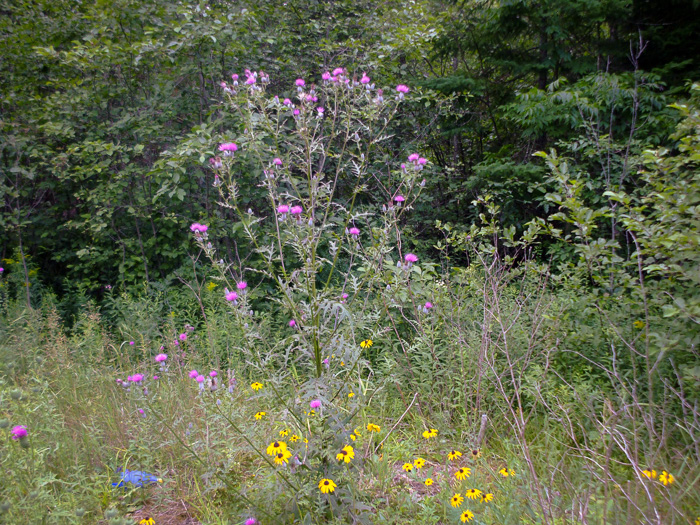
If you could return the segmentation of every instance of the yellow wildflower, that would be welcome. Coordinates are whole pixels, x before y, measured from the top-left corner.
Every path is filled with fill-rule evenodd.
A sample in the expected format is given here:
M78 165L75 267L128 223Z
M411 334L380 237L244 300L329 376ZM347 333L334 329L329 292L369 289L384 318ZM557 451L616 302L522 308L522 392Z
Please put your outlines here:
M455 494L454 495L450 500L451 505L456 508L460 506L463 503L464 499L459 493Z
M675 479L673 475L669 473L668 473L664 470L660 476L659 474L659 481L665 486L674 483Z
M374 344L373 343L372 339L366 339L360 343L361 348L365 349L366 348L372 348L370 347Z
M463 467L456 471L455 474L456 479L461 481L469 477L471 473L471 469L466 467Z
M333 480L324 478L320 481L318 486L321 491L321 492L325 494L334 492L334 491L337 486L334 482Z
M461 514L460 519L463 523L471 521L474 517L474 515L470 510L466 510Z

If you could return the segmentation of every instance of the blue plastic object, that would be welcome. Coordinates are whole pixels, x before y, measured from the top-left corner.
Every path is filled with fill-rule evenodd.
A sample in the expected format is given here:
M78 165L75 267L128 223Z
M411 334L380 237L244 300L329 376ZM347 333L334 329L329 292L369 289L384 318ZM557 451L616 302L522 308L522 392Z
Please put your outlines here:
M132 471L126 470L120 473L120 480L116 483L112 483L113 486L118 487L124 487L129 483L136 487L142 487L146 485L162 483L162 480L154 475L141 471Z

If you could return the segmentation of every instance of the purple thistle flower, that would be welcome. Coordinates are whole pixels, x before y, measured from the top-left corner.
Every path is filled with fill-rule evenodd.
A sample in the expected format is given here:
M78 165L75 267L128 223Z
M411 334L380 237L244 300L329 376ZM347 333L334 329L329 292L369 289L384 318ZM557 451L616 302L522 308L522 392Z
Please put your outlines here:
M28 433L26 426L22 425L17 425L19 426L15 426L11 429L12 439L15 440L19 440L27 437Z
M187 340L187 335L186 333L182 333L179 335L179 339L184 342L185 341Z
M333 69L333 76L339 76L345 74L345 69L340 67Z
M226 156L231 156L238 150L238 146L234 143L222 143L219 147L219 151L224 152L222 153Z
M348 233L352 236L357 237L360 235L360 231L359 229L355 227L352 227L348 229Z
M396 87L396 91L400 93L401 94L407 94L410 90L408 86L401 84Z
M226 292L225 299L230 302L232 301L236 301L238 297L238 295L236 292L232 291L227 293Z
M401 203L405 201L405 199L402 195L398 195L394 197L394 201L398 202L396 203Z
M296 78L295 85L298 87L303 87L305 86L305 82L303 79L299 78L297 80Z
M279 212L277 213L283 214L283 215L288 213L289 211L289 206L287 205L280 205L277 210Z
M292 329L293 328L296 326L296 321L293 319L289 321L289 325Z
M321 401L317 399L316 400L312 400L309 405L312 409L316 409L321 407Z
M302 206L298 205L297 205L290 207L290 211L292 215L300 215L303 211L303 210Z
M322 74L322 79L325 81L327 81L331 79L331 73L327 71Z
M258 523L256 519L251 517L252 518L248 518L244 523L244 525L257 525L257 523Z
M274 158L272 162L273 162L274 165L278 166L282 166L282 160L279 158Z
M418 261L418 257L415 254L409 253L407 254L406 254L404 258L407 263L414 263Z
M198 370L193 370L189 372L189 377L192 378L197 378L199 374L197 371Z
M137 383L141 382L144 378L144 375L142 374L134 374L133 376L129 376L128 379L129 381Z
M362 84L367 84L370 82L370 78L367 76L365 72L363 72L363 76L361 77L360 82Z
M244 290L247 288L247 284L245 281L241 281L237 284L237 288L240 290Z
M217 371L212 370L209 374L210 377L214 378L218 376L218 375Z
M130 341L129 344L130 346L134 346L135 344L135 342L134 341Z
M218 169L222 168L223 164L220 157L216 156L218 157L213 157L209 159L209 161L213 169Z
M293 115L296 116L298 116L300 114L300 110L298 109L294 109L293 111Z
M416 162L420 158L419 154L415 153L408 155L408 161L412 162Z
M197 377L195 378L197 382L201 384L202 383L205 381L205 377L202 375L197 375Z

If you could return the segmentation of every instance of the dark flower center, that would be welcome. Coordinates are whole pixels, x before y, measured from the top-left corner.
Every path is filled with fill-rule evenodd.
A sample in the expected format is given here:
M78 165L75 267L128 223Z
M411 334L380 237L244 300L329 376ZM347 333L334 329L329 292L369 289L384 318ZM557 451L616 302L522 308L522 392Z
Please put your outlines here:
M327 485L325 486L329 485L329 481L326 480L324 483L324 485Z

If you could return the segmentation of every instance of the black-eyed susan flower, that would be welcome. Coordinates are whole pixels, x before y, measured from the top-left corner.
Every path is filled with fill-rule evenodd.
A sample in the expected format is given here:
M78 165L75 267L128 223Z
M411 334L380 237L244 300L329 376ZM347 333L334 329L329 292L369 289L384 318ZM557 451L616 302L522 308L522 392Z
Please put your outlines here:
M697 517L695 520L694 525L700 525L700 517Z
M279 465L282 465L288 463L289 458L291 457L291 454L287 449L276 454L274 458L274 462Z
M452 461L456 460L457 459L462 456L462 453L461 452L456 450L452 450L449 454L448 452L448 459Z
M481 456L481 450L477 448L478 449L471 449L469 453L469 455L472 459L476 460L477 459Z
M665 486L674 483L675 479L673 475L669 473L664 470L660 476L659 474L659 481Z
M146 517L139 521L139 525L155 525L155 520L151 517Z
M353 458L354 460L354 449L350 445L346 445L336 456L336 459L341 462L350 463Z
M370 432L380 432L381 428L377 425L372 423L368 423L366 429Z
M355 396L354 391L353 393L352 391L348 393L348 398L351 398Z
M513 469L509 469L505 467L504 467L498 471L500 475L501 474L504 477L514 476L515 475L515 471Z
M636 320L633 324L635 328L640 329L644 328L645 326L645 322L641 320Z
M464 499L461 495L461 494L457 493L450 499L450 503L453 507L458 508L463 503Z
M355 441L356 440L356 436L353 434L351 434L350 437L352 441Z
M479 499L483 492L478 489L472 488L473 489L468 489L465 494L468 499L474 500Z
M256 381L257 382L254 382L250 385L253 390L256 391L257 391L264 387L263 386L261 383Z
M407 472L411 472L413 469L413 464L411 463L405 463L402 467L403 470Z
M320 481L318 486L321 492L325 494L334 492L334 491L337 486L334 482L333 480L324 478Z
M481 495L481 502L483 503L487 503L492 501L494 497L495 496L491 493L485 493Z
M438 430L433 428L430 429L423 432L423 437L426 439L435 438L438 434Z
M648 478L651 479L656 479L657 475L657 472L654 470L643 470L642 473L644 475Z
M414 465L417 469L421 469L425 464L425 459L421 458L416 458L414 461Z
M426 480L424 482L425 485L429 487L429 486L433 485L434 482L432 478L426 478Z
M366 348L371 348L373 344L373 343L372 339L366 339L360 343L361 348L365 349Z
M300 437L298 435L294 434L292 434L291 438L290 436L290 441L294 443L300 440Z
M464 523L471 521L474 517L474 514L469 510L465 510L460 516L460 520Z
M466 467L461 468L455 472L455 476L457 480L463 480L469 477L471 473L471 469Z
M289 430L288 429L284 429L279 432L279 434L281 437L285 437L289 434Z
M268 455L273 456L277 455L279 453L287 450L287 446L285 442L281 441L274 441L267 447L266 451Z
M267 413L263 411L259 411L261 412L257 412L254 417L257 420L261 420L265 415L266 417Z

